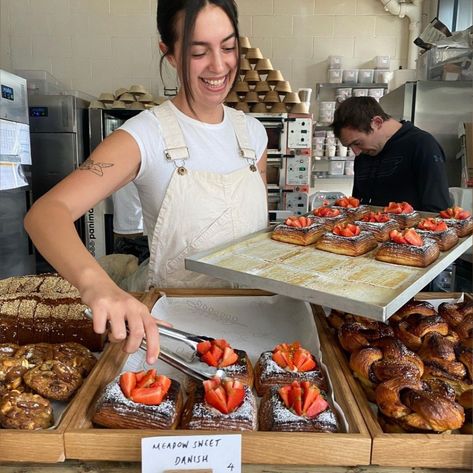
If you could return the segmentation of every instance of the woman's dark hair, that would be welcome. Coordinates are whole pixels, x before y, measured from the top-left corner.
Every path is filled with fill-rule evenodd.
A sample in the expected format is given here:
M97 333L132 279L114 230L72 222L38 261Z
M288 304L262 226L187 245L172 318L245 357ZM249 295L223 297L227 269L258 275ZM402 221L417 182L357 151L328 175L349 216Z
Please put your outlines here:
M335 111L334 120L331 125L336 137L339 138L342 129L347 127L355 129L361 132L372 133L371 123L372 119L376 116L382 117L383 121L387 120L392 117L385 113L377 101L372 97L350 97L340 104Z
M181 62L180 66L182 73L182 83L186 97L189 103L194 99L190 85L189 72L190 55L189 51L195 26L196 17L201 10L206 6L211 4L221 8L226 13L232 24L235 33L237 50L237 67L239 67L240 57L238 19L237 7L234 0L158 0L157 13L157 26L162 42L166 45L167 49L166 53L162 55L160 62L160 69L161 79L163 79L162 70L163 61L168 54L174 54L175 43L178 39L178 33L176 27L179 13L183 11L183 30ZM238 78L238 74L236 74L232 88Z

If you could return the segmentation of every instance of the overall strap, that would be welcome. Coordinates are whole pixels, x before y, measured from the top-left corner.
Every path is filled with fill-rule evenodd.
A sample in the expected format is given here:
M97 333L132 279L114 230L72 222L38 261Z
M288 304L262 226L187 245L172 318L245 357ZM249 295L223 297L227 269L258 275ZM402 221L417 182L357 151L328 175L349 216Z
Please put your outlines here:
M226 111L233 125L237 140L240 150L240 154L242 158L255 161L256 159L256 153L254 147L251 145L247 128L245 115L242 111L238 110L228 107L226 107Z
M160 126L162 131L165 148L164 152L166 160L175 162L178 160L185 160L189 158L189 154L187 146L178 121L169 101L165 101L159 106L154 108L153 112L159 120Z

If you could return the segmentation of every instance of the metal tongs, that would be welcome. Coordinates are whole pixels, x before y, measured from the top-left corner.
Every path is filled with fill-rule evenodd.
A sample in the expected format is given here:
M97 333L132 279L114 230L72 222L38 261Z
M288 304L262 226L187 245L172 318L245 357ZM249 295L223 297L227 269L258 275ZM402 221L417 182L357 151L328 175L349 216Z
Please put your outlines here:
M190 347L193 351L190 360L186 360L174 352L170 351L163 347L160 350L159 358L171 366L188 375L199 380L204 380L212 378L216 376L220 378L224 376L224 371L208 365L201 361L197 353L197 346L199 342L206 341L213 341L212 337L201 336L158 324L160 335L183 343ZM89 319L93 320L93 315L90 308L85 308L84 313ZM140 349L147 351L147 346L146 339L143 339L140 345Z

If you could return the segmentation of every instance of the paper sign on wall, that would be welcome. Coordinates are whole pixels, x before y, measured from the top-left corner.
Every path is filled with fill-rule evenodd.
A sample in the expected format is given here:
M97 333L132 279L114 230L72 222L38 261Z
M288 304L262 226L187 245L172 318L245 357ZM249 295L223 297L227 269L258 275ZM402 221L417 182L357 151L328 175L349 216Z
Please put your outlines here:
M190 470L209 469L216 473L241 473L241 435L207 435L203 436L174 436L152 437L142 439L142 473L162 473L168 470Z

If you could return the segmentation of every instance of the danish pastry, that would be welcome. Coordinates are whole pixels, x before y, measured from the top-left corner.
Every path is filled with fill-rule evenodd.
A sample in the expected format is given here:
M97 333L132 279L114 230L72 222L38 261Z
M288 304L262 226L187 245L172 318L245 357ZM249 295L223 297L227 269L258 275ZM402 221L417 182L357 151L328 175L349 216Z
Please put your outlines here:
M436 260L440 253L439 247L434 240L427 238L422 238L414 229L410 228L401 232L394 230L390 232L390 241L383 243L377 251L375 255L375 259L381 261L396 264L418 267L426 267Z
M293 381L292 383L280 386L272 386L262 398L258 414L260 430L267 431L317 432L335 432L339 430L335 414L319 388L308 381Z
M95 410L92 420L95 424L105 427L119 429L175 429L179 422L183 404L183 398L180 383L165 376L156 374L156 370L149 370L145 372L134 373L130 372L123 373L106 386L96 403Z
M356 220L354 223L359 226L361 230L371 232L375 237L376 241L381 242L389 241L389 233L393 230L399 230L399 224L392 218L388 214L379 212L368 212L366 215L362 216L360 220Z
M266 351L261 354L255 366L255 389L260 397L272 386L283 384L288 384L294 380L303 381L309 381L313 384L317 385L321 390L326 391L328 387L326 380L316 361L314 356L307 350L302 347L297 341L291 344L283 343L278 345L271 351Z
M315 222L311 217L300 216L302 217L290 217L283 223L276 226L272 233L271 238L275 240L305 246L313 243L325 232L325 228L323 224L319 222Z
M318 241L315 246L318 249L329 252L349 256L360 256L372 250L378 246L375 238L371 232L361 231L360 227L353 224L347 223L345 224L338 224L333 227L332 231L324 234Z
M360 200L354 197L350 196L348 197L344 197L336 200L331 208L338 208L343 209L346 213L347 217L352 221L359 220L370 212L369 206L365 205L360 205Z
M461 208L462 207L455 206L439 212L439 218L445 219L445 223L450 227L453 227L456 231L459 237L465 237L473 232L473 219L471 213Z
M440 251L447 251L457 244L459 239L456 229L448 227L444 220L431 218L423 218L418 224L416 228L417 232L423 237L427 237L436 241L439 247Z
M317 218L315 220L320 223L323 223L326 229L332 229L335 224L346 222L349 220L344 209L333 208L325 205L312 210L312 214Z
M48 360L38 365L24 374L23 378L26 385L36 392L47 398L52 400L65 401L71 397L81 385L83 380L79 371L73 368L68 367L62 362L55 360Z
M201 360L209 365L223 370L226 376L240 381L251 388L253 386L254 376L253 366L247 354L244 350L233 349L227 341L223 339L212 339L214 340L200 342L197 346L197 352Z
M413 208L409 203L405 202L398 203L394 202L389 202L388 206L384 208L384 212L387 213L394 219L398 222L400 228L403 229L415 226L420 220L420 214L416 211Z
M51 427L53 423L53 411L50 402L37 394L22 392L15 390L5 395L0 401L0 426L7 429L19 429L30 430L45 429Z
M237 380L213 378L205 381L190 393L185 404L181 420L181 428L193 430L217 430L248 431L257 430L257 419L256 400L250 388Z

